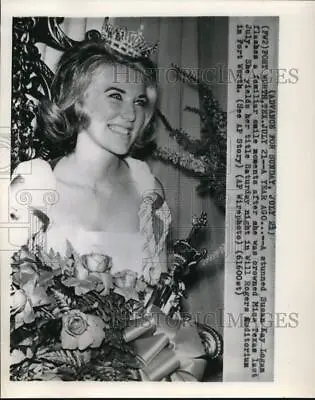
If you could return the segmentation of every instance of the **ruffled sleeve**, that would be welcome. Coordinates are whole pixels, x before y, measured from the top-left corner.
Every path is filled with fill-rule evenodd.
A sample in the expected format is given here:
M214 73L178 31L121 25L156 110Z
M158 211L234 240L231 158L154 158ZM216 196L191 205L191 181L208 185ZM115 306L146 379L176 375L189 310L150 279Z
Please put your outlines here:
M57 194L55 190L55 180L50 166L46 161L39 159L32 160L23 162L19 164L13 173L9 189L9 217L11 222L16 222L20 224L25 224L28 226L27 233L25 229L22 235L22 229L14 229L15 235L15 243L17 240L19 245L26 244L26 241L40 230L45 230L49 223L48 213L49 207L57 201Z

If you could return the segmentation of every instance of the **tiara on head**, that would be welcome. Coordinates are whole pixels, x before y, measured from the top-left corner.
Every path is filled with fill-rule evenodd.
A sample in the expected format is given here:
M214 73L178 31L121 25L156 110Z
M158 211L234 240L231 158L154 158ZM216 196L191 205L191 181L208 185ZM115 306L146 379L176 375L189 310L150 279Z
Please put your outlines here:
M136 31L128 31L126 27L121 27L111 24L106 21L104 21L101 32L102 39L109 45L109 47L121 54L127 56L134 58L148 58L150 54L154 52L157 48L158 44L147 44L144 39L143 32L143 25Z

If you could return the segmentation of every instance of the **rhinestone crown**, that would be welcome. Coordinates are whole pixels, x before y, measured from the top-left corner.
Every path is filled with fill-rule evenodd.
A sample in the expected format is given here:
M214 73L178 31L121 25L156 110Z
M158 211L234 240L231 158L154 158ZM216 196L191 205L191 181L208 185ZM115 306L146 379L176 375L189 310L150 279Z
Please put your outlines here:
M152 44L147 44L144 39L143 32L143 25L136 31L128 31L126 27L120 27L109 23L105 21L102 28L101 32L102 38L111 48L121 54L134 58L148 58L150 54L154 52L157 48L158 43Z

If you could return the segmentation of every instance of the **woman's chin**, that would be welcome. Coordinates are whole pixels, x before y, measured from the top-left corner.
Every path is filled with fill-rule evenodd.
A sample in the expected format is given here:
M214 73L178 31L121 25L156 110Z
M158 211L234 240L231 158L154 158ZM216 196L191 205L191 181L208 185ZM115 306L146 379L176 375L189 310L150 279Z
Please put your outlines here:
M110 152L117 155L122 156L127 155L130 150L132 143L132 141L130 137L128 138L124 138L120 140L116 140L111 143L107 142L106 145L104 142L104 148Z
M126 157L128 155L130 148L130 146L124 146L126 147L121 146L113 147L111 148L107 147L103 149L106 150L112 154L122 158Z

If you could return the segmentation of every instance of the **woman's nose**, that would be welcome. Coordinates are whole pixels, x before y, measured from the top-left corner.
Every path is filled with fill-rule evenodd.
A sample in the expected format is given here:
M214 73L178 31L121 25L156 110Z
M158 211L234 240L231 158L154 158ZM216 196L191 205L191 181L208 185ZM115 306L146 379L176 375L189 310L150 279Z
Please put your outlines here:
M122 111L122 115L124 119L130 122L134 122L136 118L136 114L134 105L132 104L125 104L123 107Z

